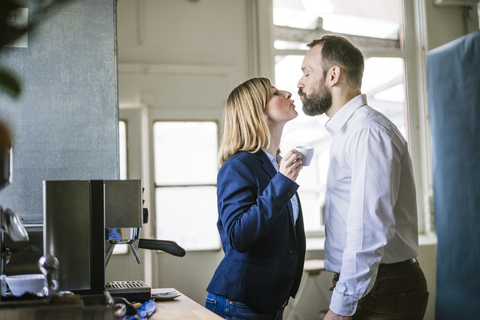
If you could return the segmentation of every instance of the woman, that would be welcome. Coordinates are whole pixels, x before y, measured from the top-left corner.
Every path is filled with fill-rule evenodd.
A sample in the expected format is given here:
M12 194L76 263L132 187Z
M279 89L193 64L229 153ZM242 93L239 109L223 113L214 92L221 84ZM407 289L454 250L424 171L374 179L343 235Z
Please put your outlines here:
M219 218L217 224L225 254L207 289L206 307L226 319L282 319L284 308L290 296L295 297L302 276L305 253L305 237L301 207L295 192L300 186L295 182L302 167L301 154L295 150L288 151L283 159L277 154L284 125L298 115L289 92L277 90L267 78L253 78L241 84L230 93L226 105L223 137L219 153L220 170L217 179L217 189Z

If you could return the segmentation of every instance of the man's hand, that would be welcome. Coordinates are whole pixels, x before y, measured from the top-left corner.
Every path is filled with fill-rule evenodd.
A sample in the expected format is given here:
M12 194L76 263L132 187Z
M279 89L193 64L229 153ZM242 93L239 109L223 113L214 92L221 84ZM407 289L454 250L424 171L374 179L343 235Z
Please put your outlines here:
M332 284L329 288L330 291L333 291L336 286L337 282L333 277L332 282Z
M324 316L324 320L351 320L352 318L352 316L345 316L339 315L334 312L330 310L329 310L325 317Z

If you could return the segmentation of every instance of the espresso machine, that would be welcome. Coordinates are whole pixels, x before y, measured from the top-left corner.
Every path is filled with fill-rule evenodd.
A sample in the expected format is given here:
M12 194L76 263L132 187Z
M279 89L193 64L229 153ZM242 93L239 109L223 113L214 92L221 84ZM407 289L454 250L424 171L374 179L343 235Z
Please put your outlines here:
M58 289L72 292L76 294L97 294L107 290L114 296L131 297L138 301L150 299L150 288L142 281L122 281L111 283L105 283L105 269L115 244L127 244L131 250L136 261L140 263L135 247L154 250L161 250L176 256L183 257L186 251L173 241L161 240L139 239L141 227L148 222L148 210L143 207L143 189L141 180L68 180L66 181L43 181L43 215L44 257L55 257L59 262L54 276L58 282Z
M6 283L5 266L8 262L11 256L11 251L5 246L7 233L12 241L28 241L29 239L28 234L18 216L11 210L7 208L4 210L0 205L0 302L6 295ZM12 144L10 134L6 126L2 123L0 123L0 191L8 185L12 180Z

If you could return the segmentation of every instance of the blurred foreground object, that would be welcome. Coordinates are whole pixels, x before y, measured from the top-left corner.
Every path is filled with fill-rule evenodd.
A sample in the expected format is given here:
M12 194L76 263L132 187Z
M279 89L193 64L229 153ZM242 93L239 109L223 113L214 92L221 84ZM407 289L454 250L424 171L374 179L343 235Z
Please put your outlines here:
M11 181L12 177L12 142L11 135L8 128L4 123L0 122L0 190L7 186Z

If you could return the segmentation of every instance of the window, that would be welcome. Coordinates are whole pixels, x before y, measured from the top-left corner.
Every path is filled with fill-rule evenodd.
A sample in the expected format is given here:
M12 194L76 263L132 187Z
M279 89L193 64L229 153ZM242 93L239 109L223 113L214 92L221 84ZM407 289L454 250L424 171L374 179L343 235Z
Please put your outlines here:
M127 124L125 120L120 120L119 123L119 156L120 176L120 180L124 180L127 179Z
M120 180L124 180L127 179L127 124L126 120L119 120L119 158L120 176ZM113 251L113 254L124 254L129 251L128 245L124 244L116 244Z
M288 150L299 145L315 146L315 154L310 166L304 168L297 181L301 186L299 192L304 213L306 231L308 236L324 236L324 214L326 183L331 137L324 126L329 117L325 115L317 117L309 117L302 113L302 103L297 94L297 83L302 74L300 68L304 56L308 48L306 44L327 34L340 34L348 38L363 52L365 59L365 68L362 86L362 93L366 94L369 105L383 113L397 125L407 140L409 140L408 111L406 96L406 68L407 54L405 50L403 22L405 0L371 0L367 2L332 0L309 0L295 1L273 0L273 7L275 67L275 84L277 88L291 91L300 116L285 126L281 149Z
M217 123L210 121L197 121L193 122L175 121L158 121L153 124L154 154L155 186L155 202L157 238L175 241L186 250L208 250L220 248L220 241L216 227L217 215L216 187L218 142Z

